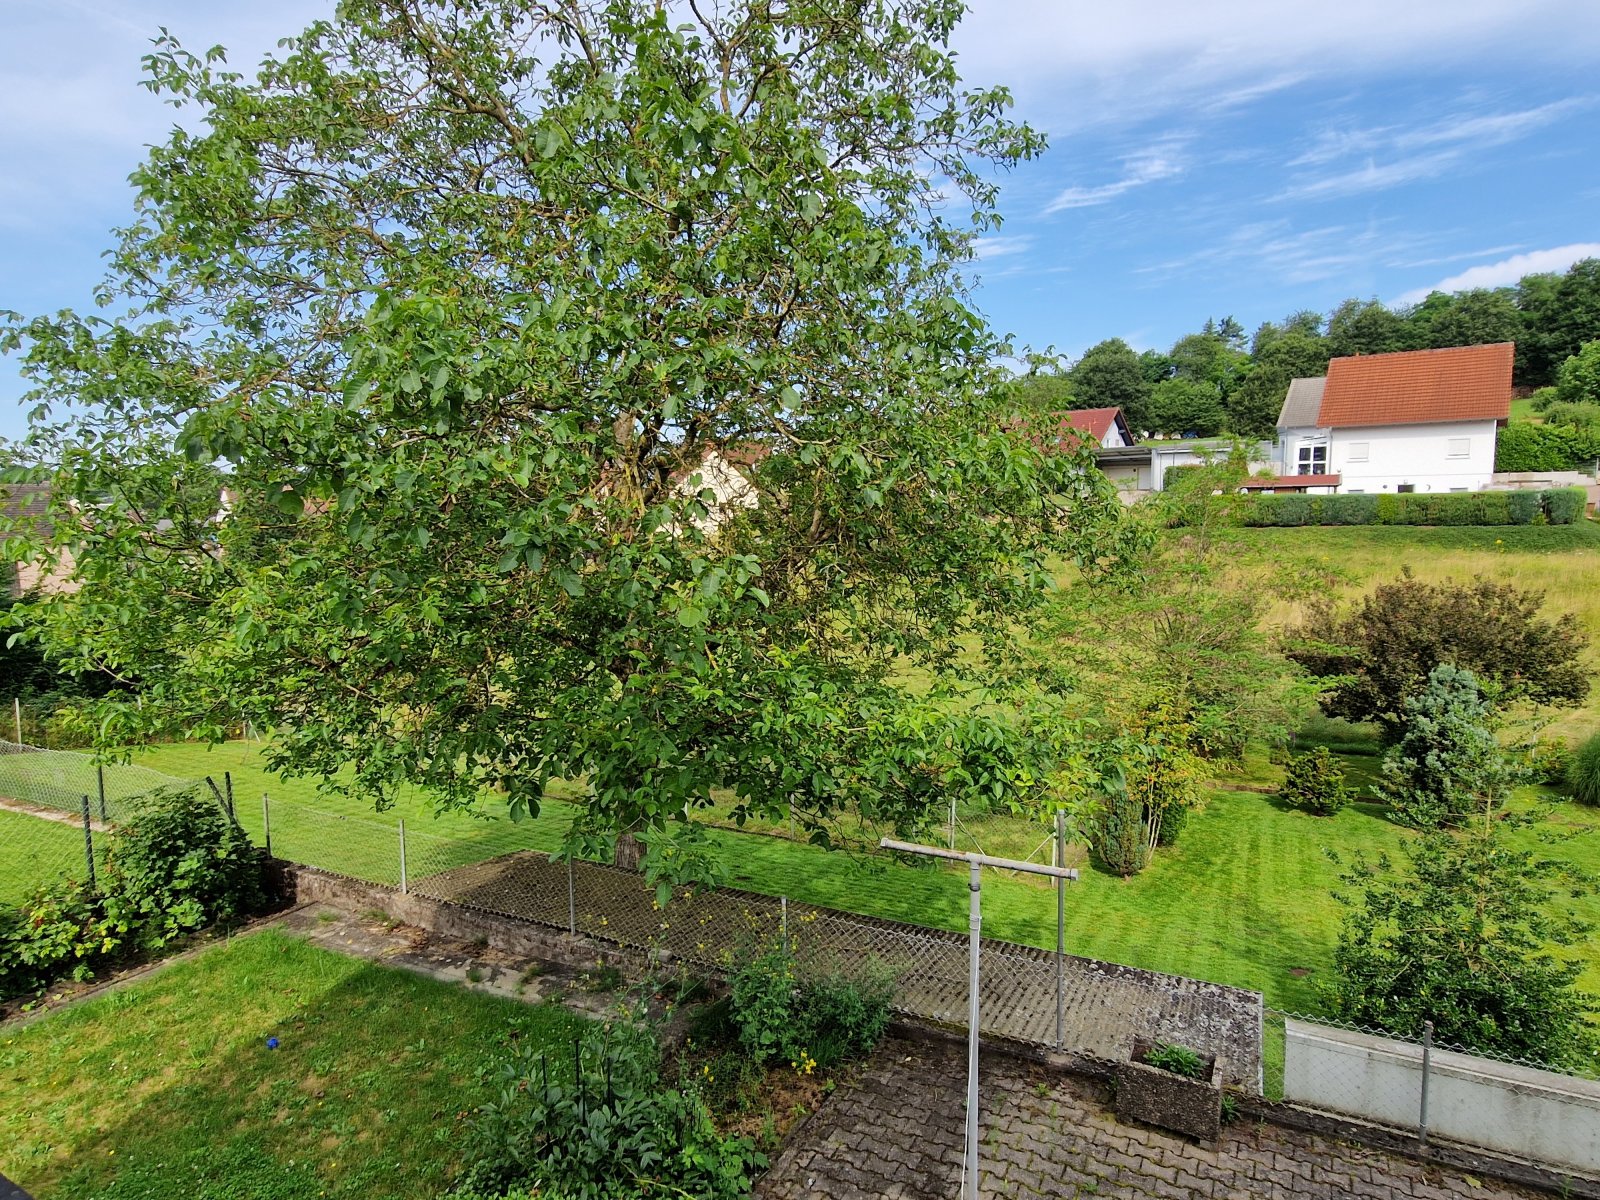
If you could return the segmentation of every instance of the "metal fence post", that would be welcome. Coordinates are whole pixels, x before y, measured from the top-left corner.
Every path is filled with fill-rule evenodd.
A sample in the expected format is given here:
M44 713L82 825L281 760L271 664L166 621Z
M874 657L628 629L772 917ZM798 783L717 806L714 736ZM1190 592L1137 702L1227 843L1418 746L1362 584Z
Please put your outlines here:
M262 793L263 840L265 852L268 858L272 857L269 798L267 792Z
M235 811L233 788L231 780L231 772L225 770L224 781L227 813L231 821L237 822Z
M103 764L97 764L97 776L99 807L102 823L108 823L104 768Z
M780 901L780 916L782 945L783 953L787 958L790 948L788 922L788 902L786 896L781 896Z
M575 871L573 859L569 856L567 860L567 879L569 919L569 934L576 936L575 880Z
M399 889L402 895L408 894L405 823L403 817L398 822L399 854Z
M88 794L82 795L81 810L89 888L93 892L96 888L96 879L91 825L90 800Z
M1057 933L1055 975L1056 1009L1056 1043L1058 1051L1064 1048L1064 929L1065 879L1058 876L1055 881L1057 897ZM1055 866L1062 869L1065 865L1064 824L1064 814L1058 810L1055 815Z
M1426 1020L1423 1025L1422 1046L1422 1070L1418 1132L1418 1140L1421 1147L1426 1149L1428 1142L1428 1112L1429 1092L1434 1026L1432 1020Z
M22 722L20 707L20 698L14 698L14 715L16 738L16 742L23 745Z
M948 847L953 850L954 846L957 816L956 813L956 800L953 794L950 803L948 842Z

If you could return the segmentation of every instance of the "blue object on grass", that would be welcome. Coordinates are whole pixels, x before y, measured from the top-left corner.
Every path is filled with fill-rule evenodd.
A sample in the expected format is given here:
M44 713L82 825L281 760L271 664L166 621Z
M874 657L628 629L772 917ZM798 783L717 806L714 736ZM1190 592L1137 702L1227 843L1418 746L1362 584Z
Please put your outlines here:
M266 1045L269 1050L276 1050L279 1045L279 1041L275 1036L267 1038Z

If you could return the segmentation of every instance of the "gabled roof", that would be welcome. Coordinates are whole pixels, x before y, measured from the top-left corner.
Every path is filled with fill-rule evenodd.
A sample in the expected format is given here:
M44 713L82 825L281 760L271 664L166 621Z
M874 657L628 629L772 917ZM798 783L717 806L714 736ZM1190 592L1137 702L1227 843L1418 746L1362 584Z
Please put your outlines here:
M1326 428L1427 423L1464 420L1506 420L1509 415L1514 344L1509 342L1488 345L1338 358L1331 360L1316 425Z
M1125 442L1129 445L1134 444L1135 440L1120 407L1108 407L1069 411L1061 414L1063 433L1068 428L1090 435L1103 445L1113 426L1119 429Z
M1278 429L1305 428L1316 427L1326 384L1326 377L1292 379L1277 424Z

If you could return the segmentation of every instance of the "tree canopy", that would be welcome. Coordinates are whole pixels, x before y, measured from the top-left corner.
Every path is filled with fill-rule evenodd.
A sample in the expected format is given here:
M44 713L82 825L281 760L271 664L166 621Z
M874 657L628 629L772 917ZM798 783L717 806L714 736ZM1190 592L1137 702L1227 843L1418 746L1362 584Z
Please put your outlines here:
M742 812L794 810L819 841L842 804L894 822L922 803L944 703L967 687L1005 684L1014 618L1034 601L1056 554L1101 570L1114 562L1115 497L1081 453L1053 453L1012 423L991 333L966 305L960 269L975 234L996 224L994 172L1038 153L1043 140L1005 117L1006 92L963 87L947 44L961 4L923 0L876 5L728 3L686 25L649 0L555 6L441 0L350 0L249 78L164 36L147 61L151 90L201 112L136 170L137 211L113 255L102 298L125 316L13 317L5 337L35 384L30 452L55 486L55 537L13 536L14 552L71 555L80 590L32 613L52 654L138 684L144 707L108 700L100 711L106 743L177 729L214 738L240 717L279 730L268 750L273 767L334 777L380 800L406 782L463 806L490 787L526 813L556 777L586 783L575 848L640 829L656 863L696 864L691 817L720 787ZM906 666L921 667L933 688L906 685Z

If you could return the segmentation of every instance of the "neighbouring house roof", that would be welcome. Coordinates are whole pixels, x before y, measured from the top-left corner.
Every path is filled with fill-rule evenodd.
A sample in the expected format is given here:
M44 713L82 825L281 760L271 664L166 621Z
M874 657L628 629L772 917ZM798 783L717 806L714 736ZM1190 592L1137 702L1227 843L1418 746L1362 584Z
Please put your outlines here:
M1241 490L1248 492L1294 492L1301 491L1309 487L1338 487L1343 477L1338 473L1327 474L1286 475L1252 478L1241 484Z
M1089 434L1103 445L1113 427L1119 428L1125 443L1133 445L1135 440L1120 408L1114 406L1093 409L1075 410L1059 414L1063 431L1070 429Z
M1283 429L1316 427L1327 381L1326 377L1294 378L1290 384L1277 423L1277 428Z
M1335 358L1330 363L1316 425L1327 428L1493 419L1501 422L1509 417L1514 344L1506 342L1479 346Z

